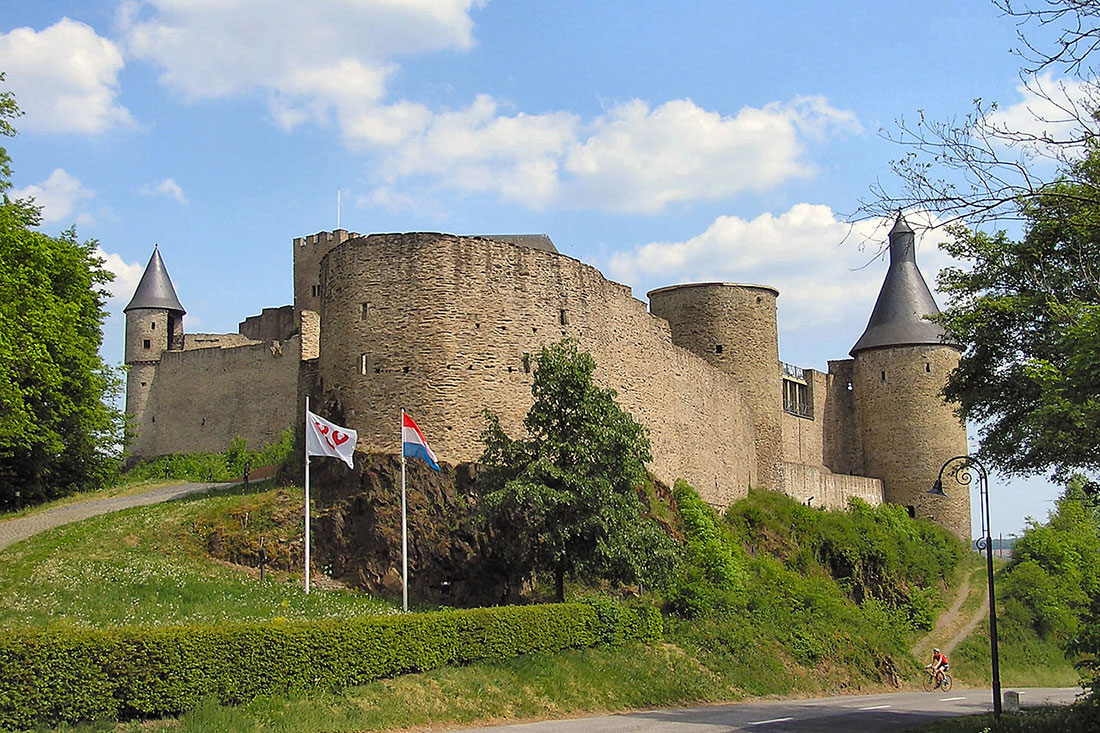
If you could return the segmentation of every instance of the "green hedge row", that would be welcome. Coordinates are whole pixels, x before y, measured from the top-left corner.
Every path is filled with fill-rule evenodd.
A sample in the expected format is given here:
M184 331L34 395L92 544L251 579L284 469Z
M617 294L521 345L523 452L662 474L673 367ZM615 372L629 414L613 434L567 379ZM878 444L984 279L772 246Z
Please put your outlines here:
M22 729L44 724L179 714L211 695L226 704L239 704L260 695L306 689L335 689L383 677L457 664L639 639L646 641L661 638L662 620L656 609L632 607L602 600L594 602L449 611L316 622L280 621L255 624L13 632L0 637L0 729Z

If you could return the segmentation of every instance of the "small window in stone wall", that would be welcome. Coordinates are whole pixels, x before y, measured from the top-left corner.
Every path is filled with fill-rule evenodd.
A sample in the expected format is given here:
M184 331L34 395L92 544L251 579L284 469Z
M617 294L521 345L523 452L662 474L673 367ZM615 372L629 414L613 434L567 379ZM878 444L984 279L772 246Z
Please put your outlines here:
M881 381L885 383L886 381L886 371L884 370L882 371L881 372Z
M150 349L151 347L151 340L147 339L143 339L143 348L146 349Z
M370 311L370 303L365 302L360 304L360 320L365 320L368 318Z
M925 369L926 373L931 373L931 367L930 363L925 363Z
M139 384L143 387L147 385L147 383L143 381Z
M155 322L151 322L151 330L155 330L156 326L156 322L154 321Z
M312 297L319 297L320 293L320 284L316 284L311 286L311 293Z
M530 360L530 354L525 352L522 356L522 361L524 372L529 375L531 371Z
M716 344L718 345L715 345L715 353L718 354L722 354L724 350L724 345L720 344Z
M359 359L359 371L361 375L367 375L369 372L369 358L367 353L361 353Z
M569 317L567 311L564 309L560 309L559 315L560 321L560 325L564 326L569 324Z

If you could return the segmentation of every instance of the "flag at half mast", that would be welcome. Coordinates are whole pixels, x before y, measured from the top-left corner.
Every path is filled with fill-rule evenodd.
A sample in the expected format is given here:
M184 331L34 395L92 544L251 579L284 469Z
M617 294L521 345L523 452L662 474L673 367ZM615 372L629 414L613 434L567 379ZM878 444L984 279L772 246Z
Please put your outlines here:
M424 436L412 418L402 410L403 425L402 430L402 447L404 456L423 460L433 469L437 471L441 470L434 453L430 448Z

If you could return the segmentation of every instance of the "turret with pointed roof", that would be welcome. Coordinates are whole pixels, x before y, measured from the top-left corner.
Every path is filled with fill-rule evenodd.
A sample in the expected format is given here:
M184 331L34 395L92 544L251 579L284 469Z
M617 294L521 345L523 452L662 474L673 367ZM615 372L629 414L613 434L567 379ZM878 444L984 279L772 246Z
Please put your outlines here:
M944 331L940 326L927 318L940 312L915 261L915 235L900 212L889 236L890 266L865 331L850 351L853 356L863 350L883 347L943 343Z
M949 374L959 364L960 348L944 341L944 329L926 317L940 312L915 262L915 234L900 213L889 235L890 265L866 329L850 352L854 358L852 384L863 457L863 474L883 480L885 500L907 507L914 516L934 519L968 541L970 534L969 492L957 490L949 500L927 494L941 465L950 458L967 453L966 431L950 404L945 401L941 392Z
M135 440L152 441L155 430L155 416L147 414L147 405L161 357L167 351L182 350L184 346L183 319L185 311L178 298L158 249L156 245L131 301L123 310L126 316L125 361L128 366L127 375L126 410L130 416Z
M159 251L159 247L155 245L154 250L132 299L122 312L127 312L138 308L156 309L162 309L182 315L186 313L178 298Z

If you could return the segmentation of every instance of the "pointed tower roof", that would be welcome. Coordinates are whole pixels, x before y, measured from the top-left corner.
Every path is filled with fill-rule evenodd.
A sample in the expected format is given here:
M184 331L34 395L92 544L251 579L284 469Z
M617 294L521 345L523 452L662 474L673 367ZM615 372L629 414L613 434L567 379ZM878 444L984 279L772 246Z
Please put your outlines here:
M915 234L900 213L889 235L890 249L890 265L868 324L863 334L850 351L852 356L863 350L883 347L926 344L942 344L944 332L939 325L924 318L940 312L924 279L915 262Z
M130 302L122 311L127 312L134 309L161 309L182 314L186 312L180 303L159 252L159 248L156 245L133 297Z

